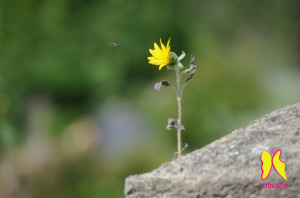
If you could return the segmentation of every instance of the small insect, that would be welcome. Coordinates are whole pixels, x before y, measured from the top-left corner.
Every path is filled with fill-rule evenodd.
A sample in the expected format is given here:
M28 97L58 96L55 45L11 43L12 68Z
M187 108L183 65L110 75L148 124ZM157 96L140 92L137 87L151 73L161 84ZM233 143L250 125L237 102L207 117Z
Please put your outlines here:
M110 42L110 46L113 47L118 47L120 45L117 43Z

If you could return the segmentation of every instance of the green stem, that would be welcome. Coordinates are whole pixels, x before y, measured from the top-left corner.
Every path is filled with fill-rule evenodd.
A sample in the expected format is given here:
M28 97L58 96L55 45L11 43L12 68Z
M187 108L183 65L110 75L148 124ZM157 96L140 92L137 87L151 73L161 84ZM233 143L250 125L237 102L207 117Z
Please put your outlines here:
M181 101L181 94L182 92L180 84L181 76L179 72L180 67L177 67L175 71L176 71L176 76L177 90L177 94L178 110L178 114L177 125L178 123L177 132L177 142L178 156L177 160L180 160L181 158L181 126L180 128L181 122L181 115L182 117L181 108L182 110Z

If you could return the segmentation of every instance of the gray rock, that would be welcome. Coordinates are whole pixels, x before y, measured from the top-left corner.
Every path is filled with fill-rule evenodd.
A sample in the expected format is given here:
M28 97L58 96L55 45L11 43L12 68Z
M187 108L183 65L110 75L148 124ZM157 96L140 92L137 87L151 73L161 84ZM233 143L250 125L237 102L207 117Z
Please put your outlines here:
M137 197L218 197L294 197L300 197L300 102L298 102L276 111L252 122L248 126L234 131L230 134L202 148L182 157L181 161L174 161L161 165L158 169L146 174L130 176L126 178L125 187L125 196L130 198ZM267 150L270 154L272 149L277 150L281 149L281 160L286 163L286 174L288 181L287 181L277 174L273 166L269 177L265 180L261 180L261 165L260 156L263 150ZM262 188L260 184L288 184L288 188Z

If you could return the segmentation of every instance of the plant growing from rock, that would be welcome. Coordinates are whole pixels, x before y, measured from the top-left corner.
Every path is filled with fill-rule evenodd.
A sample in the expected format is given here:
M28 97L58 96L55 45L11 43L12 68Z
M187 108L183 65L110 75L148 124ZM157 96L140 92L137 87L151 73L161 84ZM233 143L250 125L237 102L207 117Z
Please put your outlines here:
M176 79L176 86L174 86L165 80L155 84L154 88L156 91L160 91L162 86L167 86L173 87L176 91L177 100L178 106L178 118L174 119L172 118L168 118L168 124L166 128L167 130L171 130L173 128L177 128L177 152L175 153L177 156L177 160L181 160L181 153L183 149L188 145L186 144L184 148L182 148L181 137L181 132L185 129L182 123L182 103L181 105L182 97L182 92L187 83L192 79L195 73L197 68L194 64L194 56L191 56L190 66L186 70L180 61L185 57L185 54L182 50L182 54L178 57L174 52L170 51L170 38L168 41L166 47L162 42L160 38L161 48L154 42L154 49L149 49L152 56L148 57L149 63L155 65L159 66L160 71L165 65L168 71L175 71ZM183 75L188 75L183 83L181 81ZM185 69L182 71L180 70Z

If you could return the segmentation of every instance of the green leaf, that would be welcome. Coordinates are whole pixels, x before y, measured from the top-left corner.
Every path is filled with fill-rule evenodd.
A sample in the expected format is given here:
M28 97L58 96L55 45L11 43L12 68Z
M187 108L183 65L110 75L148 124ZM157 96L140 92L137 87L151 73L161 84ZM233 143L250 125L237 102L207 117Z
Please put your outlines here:
M183 51L182 50L182 54L179 56L178 61L182 60L185 56L185 52Z

